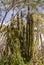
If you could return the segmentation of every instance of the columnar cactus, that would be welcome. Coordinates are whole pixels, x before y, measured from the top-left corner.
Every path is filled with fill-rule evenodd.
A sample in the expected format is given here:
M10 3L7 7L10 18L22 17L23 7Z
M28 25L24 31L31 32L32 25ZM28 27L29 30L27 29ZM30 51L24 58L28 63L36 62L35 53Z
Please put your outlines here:
M29 13L29 6L28 9L27 19L26 32L26 40L27 52L27 61L28 61L32 58L33 52L33 41L34 37L32 36L34 36L33 32L34 28L33 25L33 21L32 14Z
M22 29L20 35L20 40L21 50L21 54L23 58L25 58L26 61L30 61L32 57L33 53L33 41L34 37L33 30L34 30L33 23L33 19L32 14L29 13L29 8L28 6L28 11L27 18L26 29L23 23L23 20L21 20L22 22ZM22 14L22 13L21 12L21 14ZM22 19L22 18L21 17L21 19ZM26 39L26 40L25 41L25 39Z

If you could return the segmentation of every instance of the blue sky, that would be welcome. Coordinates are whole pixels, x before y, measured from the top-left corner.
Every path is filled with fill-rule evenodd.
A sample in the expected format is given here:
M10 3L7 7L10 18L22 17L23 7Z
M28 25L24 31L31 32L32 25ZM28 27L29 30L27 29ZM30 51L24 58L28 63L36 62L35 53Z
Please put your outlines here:
M44 9L41 7L39 7L39 11L43 13L44 13Z

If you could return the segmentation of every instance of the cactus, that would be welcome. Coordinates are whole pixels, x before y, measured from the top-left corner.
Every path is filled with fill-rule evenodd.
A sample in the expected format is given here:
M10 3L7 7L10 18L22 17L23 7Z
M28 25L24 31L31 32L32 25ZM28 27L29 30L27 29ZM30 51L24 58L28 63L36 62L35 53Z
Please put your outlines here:
M27 52L27 61L30 61L32 57L33 53L33 46L34 34L33 33L34 29L33 24L34 26L33 21L32 14L29 13L29 6L28 9L27 19L26 32L26 40Z
M32 14L29 13L29 6L28 8L27 21L26 26L25 28L24 24L22 24L22 29L20 35L20 44L21 50L21 54L25 61L30 61L33 55L33 41L34 37L33 32L34 28L33 27L33 19ZM21 20L22 22L23 23L23 20ZM21 12L21 14L22 14L22 13ZM22 18L21 17L21 19L22 19Z

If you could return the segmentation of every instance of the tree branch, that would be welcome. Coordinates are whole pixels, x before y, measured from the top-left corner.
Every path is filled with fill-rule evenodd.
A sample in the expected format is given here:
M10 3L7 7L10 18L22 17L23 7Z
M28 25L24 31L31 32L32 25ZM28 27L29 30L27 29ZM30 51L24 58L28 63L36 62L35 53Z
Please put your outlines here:
M13 2L14 4L14 0L13 0L11 8L8 10L7 11L5 14L5 15L1 23L0 29L1 29L4 21L9 11L14 7ZM23 1L19 1L21 2L15 2L15 5L21 3L23 3ZM17 14L17 13L16 12L16 14ZM15 14L15 16L16 16L16 15Z
M1 29L4 21L8 13L12 8L14 6L11 6L11 8L6 12L4 17L1 23L0 29ZM13 5L14 1L15 0L13 0L12 5Z

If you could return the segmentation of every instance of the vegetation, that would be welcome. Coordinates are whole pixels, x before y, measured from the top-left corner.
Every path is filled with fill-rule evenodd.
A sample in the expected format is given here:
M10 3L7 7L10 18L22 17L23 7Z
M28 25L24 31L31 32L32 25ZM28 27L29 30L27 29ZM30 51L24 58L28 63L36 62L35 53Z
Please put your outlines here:
M42 14L36 14L36 10L39 11L35 8L38 6L43 2L39 1L33 1L33 2L29 0L28 1L24 0L26 1L22 0L24 1L20 0L19 1L15 0L17 1L11 0L10 1L8 0L9 1L3 0L0 1L1 5L0 7L4 5L5 8L4 9L2 8L5 12L6 10L5 16L4 16L2 21L1 19L0 32L0 36L2 32L2 36L4 32L5 39L6 41L6 44L4 40L3 44L4 42L6 45L5 44L5 49L3 48L0 54L0 65L44 65L43 61L44 63L43 59L41 59L43 53L42 42L41 33L44 33L44 31L40 30L43 28L40 29L40 25L44 22L40 20L42 20L41 15ZM10 19L9 20L9 24L7 25L3 25L3 24L8 13L12 8L12 12L13 12ZM23 7L25 8L26 5L27 7L27 12L26 10L27 14L24 14L23 15L23 11L21 10ZM40 37L41 43L41 50L39 51L38 47L39 45L39 37ZM17 6L18 9L18 13L17 11L16 15L14 15L14 11ZM25 20L23 19L24 17L24 15L27 15L26 16ZM34 29L36 26L37 30ZM31 13L31 9L32 8L32 11ZM0 15L1 17L2 12ZM0 42L1 45L2 43L2 42ZM34 37L36 37L36 41L35 38ZM20 4L23 3L22 5ZM30 7L28 6L31 6L31 8ZM6 6L7 4L7 8ZM21 9L19 8L21 7ZM1 38L3 36L0 37ZM42 53L41 51L42 49ZM33 3L34 2L36 3ZM39 35L40 33L40 36Z

